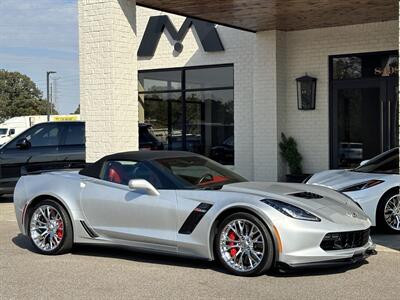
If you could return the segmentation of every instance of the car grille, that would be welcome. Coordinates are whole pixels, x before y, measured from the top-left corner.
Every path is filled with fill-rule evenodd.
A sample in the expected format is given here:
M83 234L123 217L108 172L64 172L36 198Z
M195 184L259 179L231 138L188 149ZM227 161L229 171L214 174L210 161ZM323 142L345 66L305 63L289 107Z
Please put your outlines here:
M368 242L370 233L370 229L360 231L344 232L334 233L330 233L326 235L320 245L322 249L327 251L334 250L338 250L356 248L364 246Z
M323 197L317 194L309 192L299 192L297 193L289 194L290 196L299 197L297 198L312 199L319 199L323 198Z

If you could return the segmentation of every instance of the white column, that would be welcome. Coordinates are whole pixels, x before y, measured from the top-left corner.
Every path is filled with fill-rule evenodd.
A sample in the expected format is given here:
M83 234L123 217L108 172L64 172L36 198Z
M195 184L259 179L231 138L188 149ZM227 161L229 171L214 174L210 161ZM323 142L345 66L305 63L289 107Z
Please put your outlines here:
M138 150L138 125L137 68L136 13L136 0L79 0L79 30L80 44L79 48L80 56L80 103L82 119L86 122L86 156L87 162L92 162L108 154L123 151Z
M254 47L253 99L253 132L254 148L253 152L254 168L254 179L260 181L276 181L281 178L284 172L279 154L278 144L280 139L281 132L284 131L285 117L284 111L285 83L284 73L285 71L285 37L283 32L273 31L256 32L256 41Z

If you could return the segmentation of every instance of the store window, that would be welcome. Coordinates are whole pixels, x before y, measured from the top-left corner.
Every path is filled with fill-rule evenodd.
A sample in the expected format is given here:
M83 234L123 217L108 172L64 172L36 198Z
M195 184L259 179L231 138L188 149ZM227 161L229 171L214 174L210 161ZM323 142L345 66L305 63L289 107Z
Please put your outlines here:
M222 65L224 66L201 67L194 67L175 69L143 71L139 71L139 123L145 123L151 126L153 135L162 143L164 149L190 151L207 156L224 164L233 165L234 161L234 72L233 65Z

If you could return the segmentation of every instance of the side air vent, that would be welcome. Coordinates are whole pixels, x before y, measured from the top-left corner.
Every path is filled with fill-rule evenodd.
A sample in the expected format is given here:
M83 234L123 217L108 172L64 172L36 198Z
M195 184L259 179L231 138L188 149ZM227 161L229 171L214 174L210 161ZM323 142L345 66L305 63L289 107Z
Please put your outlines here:
M323 196L310 192L299 192L297 193L290 194L288 195L292 196L305 199L322 199L323 197Z
M179 231L179 234L191 234L204 216L212 206L211 204L204 203L200 203L190 214L183 224Z
M82 219L80 222L82 226L91 238L95 238L99 236L85 223Z

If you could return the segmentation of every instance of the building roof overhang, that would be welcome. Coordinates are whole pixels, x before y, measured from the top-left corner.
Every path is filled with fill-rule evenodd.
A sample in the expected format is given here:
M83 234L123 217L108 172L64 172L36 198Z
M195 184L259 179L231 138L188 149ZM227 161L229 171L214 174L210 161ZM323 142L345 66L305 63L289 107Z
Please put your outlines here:
M395 0L200 0L136 0L137 5L185 16L208 21L227 26L254 32L269 30L276 30L289 31L328 27L350 25L394 20L398 20L399 14L399 2Z

